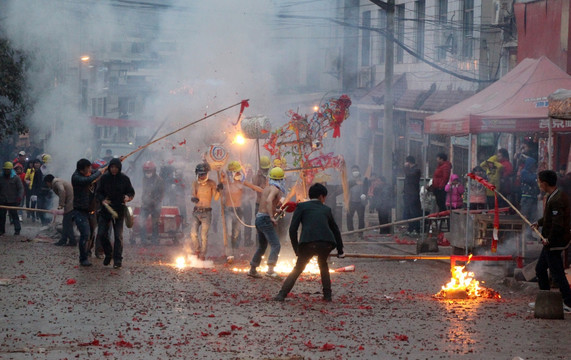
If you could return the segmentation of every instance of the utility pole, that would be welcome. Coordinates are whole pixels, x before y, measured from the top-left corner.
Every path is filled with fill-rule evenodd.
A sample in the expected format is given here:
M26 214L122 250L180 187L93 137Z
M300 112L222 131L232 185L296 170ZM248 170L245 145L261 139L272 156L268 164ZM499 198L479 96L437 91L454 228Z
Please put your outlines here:
M386 11L386 31L385 40L386 44L385 61L385 78L384 113L383 136L383 144L382 165L381 169L382 173L390 183L389 186L392 186L395 175L393 172L393 150L394 146L393 113L393 91L392 87L394 71L394 22L395 0L389 0L385 1L377 0L369 0Z
M393 89L392 89L394 70L394 22L395 0L388 0L386 9L387 27L386 31L387 35L385 39L386 43L385 76L384 116L383 133L383 141L382 172L386 177L389 182L388 186L392 186L395 175L393 172L393 150L394 146L393 113Z

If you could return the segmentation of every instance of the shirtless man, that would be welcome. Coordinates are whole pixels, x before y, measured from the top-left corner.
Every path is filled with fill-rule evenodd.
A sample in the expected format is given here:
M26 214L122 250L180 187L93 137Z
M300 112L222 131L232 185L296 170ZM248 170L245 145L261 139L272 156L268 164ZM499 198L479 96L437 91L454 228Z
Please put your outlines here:
M232 161L227 165L228 175L223 172L221 179L223 184L226 184L223 192L225 219L227 232L231 234L231 243L225 239L224 247L228 263L232 263L234 259L234 249L238 248L240 235L241 225L238 219L243 219L243 215L241 207L242 197L245 186L257 192L261 193L263 189L243 179L243 175L241 171L242 167L238 161Z
M191 246L196 255L202 260L204 260L207 252L208 233L212 219L212 209L211 204L213 199L218 200L220 196L220 192L223 188L222 184L217 184L212 180L208 179L208 173L211 167L206 163L197 164L195 171L196 175L196 179L193 183L191 195L191 200L195 205L192 216L191 235ZM200 241L198 240L198 233L200 226L201 228Z
M268 268L266 276L274 278L278 278L278 274L273 271L278 259L280 248L280 244L278 236L275 229L277 222L273 216L279 206L280 198L286 193L285 189L284 170L278 167L274 167L269 174L269 184L263 191L261 195L261 199L255 222L256 227L259 238L258 247L250 263L251 267L248 276L259 278L260 276L256 269L261 264L261 259L265 252L269 242L271 249L267 262Z

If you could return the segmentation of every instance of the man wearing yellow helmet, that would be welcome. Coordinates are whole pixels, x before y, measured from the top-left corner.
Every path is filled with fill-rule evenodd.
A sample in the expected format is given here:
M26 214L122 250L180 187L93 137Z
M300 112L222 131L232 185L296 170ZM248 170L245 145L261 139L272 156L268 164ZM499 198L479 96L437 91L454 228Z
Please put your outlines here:
M270 167L270 160L268 156L260 156L260 167L256 175L253 179L252 183L257 186L263 189L268 185L268 174ZM255 213L259 212L258 211L261 198L261 193L257 193L255 208Z
M0 179L0 205L11 206L18 206L24 194L24 188L21 179L17 176L13 170L13 163L8 161L3 164L3 175ZM12 209L8 210L4 208L0 208L0 236L5 233L6 214L9 210L9 215L13 222L15 231L14 235L19 235L21 227L17 211Z
M256 269L261 264L261 259L265 252L269 243L271 250L267 261L268 269L266 276L274 278L280 277L274 272L274 268L277 262L280 250L280 242L275 227L277 223L273 216L275 211L278 206L280 198L286 193L284 179L285 175L284 170L278 167L274 167L269 173L269 185L263 190L259 207L256 217L255 223L258 234L258 247L250 263L251 268L247 276L256 277L260 277Z
M242 197L245 186L257 192L261 193L263 189L245 180L242 171L242 167L238 161L231 161L227 167L227 173L222 173L221 181L225 185L223 188L224 208L226 224L226 228L230 236L231 242L226 241L224 245L228 264L234 261L234 249L238 248L240 239L241 227L239 220L243 218L242 207Z

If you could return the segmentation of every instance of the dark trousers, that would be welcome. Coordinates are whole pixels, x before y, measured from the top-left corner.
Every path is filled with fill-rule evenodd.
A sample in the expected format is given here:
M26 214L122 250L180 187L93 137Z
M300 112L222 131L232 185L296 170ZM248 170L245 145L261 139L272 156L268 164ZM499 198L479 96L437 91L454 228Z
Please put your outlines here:
M69 239L69 244L71 245L75 245L76 243L73 226L73 211L69 211L71 212L66 213L63 215L62 226L62 236L60 242L65 244Z
M378 209L377 210L379 225L388 224L390 221L390 213L384 210ZM391 230L389 226L381 228L380 229L380 234L390 234Z
M96 241L97 220L97 216L96 212L89 213L88 220L90 230L90 234L88 240L88 246L87 248L89 253L95 246L95 254L98 255L103 254L103 250L101 246L100 241Z
M152 230L151 238L151 242L157 244L159 243L159 226L161 211L161 207L152 207L142 207L141 210L139 219L140 233L141 243L144 243L148 241L147 236L147 220L150 214L151 220L151 232Z
M403 219L407 220L410 219L422 216L422 212L420 200L419 196L413 196L405 194L403 198L404 209L403 210ZM413 231L420 232L420 221L408 222L408 231L411 232Z
M303 271L313 256L317 256L323 291L324 295L331 295L331 282L329 270L327 262L328 256L335 246L329 242L311 242L309 243L303 243L299 244L297 261L295 266L284 282L280 291L285 297L290 292L299 276Z
M564 272L563 262L561 254L563 250L550 250L544 246L540 254L536 267L536 273L540 290L550 290L550 284L547 270L549 269L554 281L558 284L563 300L566 305L571 306L571 290Z
M365 206L360 202L350 202L348 211L346 217L347 223L347 227L348 231L354 230L353 220L355 212L357 213L358 219L358 228L362 230L365 226L364 220L365 210Z
M447 210L446 201L446 191L443 189L433 189L433 191L438 208L439 212L445 211Z
M80 234L78 245L79 249L79 258L80 262L86 261L88 258L88 240L90 236L91 231L90 230L89 221L88 217L89 215L87 211L74 210L72 216Z
M47 210L50 207L51 203L51 197L43 195L42 196L38 195L37 202L37 208L39 209L43 209ZM38 212L36 216L40 219L42 225L46 226L47 225L51 222L51 215L49 215L43 212Z
M98 215L98 223L97 240L101 243L106 257L113 257L114 265L121 264L122 260L123 242L123 228L124 218L121 216L114 220L101 215ZM113 226L114 242L113 246L111 245L110 236L110 226Z
M15 232L19 233L21 229L21 225L19 219L17 210L11 209L9 210L4 208L0 208L0 234L4 234L5 232L6 216L8 212L10 218L14 225ZM5 206L14 206L16 207L20 204L16 203L6 203Z

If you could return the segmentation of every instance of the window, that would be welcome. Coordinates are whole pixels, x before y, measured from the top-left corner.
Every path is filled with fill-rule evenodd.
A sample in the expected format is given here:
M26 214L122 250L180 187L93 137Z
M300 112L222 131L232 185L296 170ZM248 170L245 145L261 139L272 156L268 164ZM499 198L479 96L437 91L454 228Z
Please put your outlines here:
M438 16L437 20L440 29L444 29L447 23L448 9L448 0L438 0ZM437 51L437 60L442 61L446 59L446 47L448 39L444 37L441 41ZM445 32L444 36L446 36Z
M405 15L404 17L405 9L404 4L395 6L395 22L396 38L401 44L404 42L405 22ZM397 44L394 44L396 50L395 53L396 63L403 63L404 55L404 51L402 47Z
M415 40L416 44L415 49L419 57L424 57L424 49L425 27L425 0L416 0L415 3L415 12L416 16L415 33ZM415 60L418 61L418 59Z
M363 25L362 33L361 42L362 40L361 49L361 66L370 66L371 41L371 32L369 29L371 26L371 11L365 11L362 15L362 27Z
M383 64L385 63L386 51L386 37L384 36L379 36L379 64ZM386 11L382 9L378 11L378 26L379 30L384 31L386 31L387 23Z
M462 30L463 28L463 41L462 54L465 59L471 59L473 56L473 43L472 39L474 26L474 0L464 0L463 19Z

